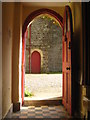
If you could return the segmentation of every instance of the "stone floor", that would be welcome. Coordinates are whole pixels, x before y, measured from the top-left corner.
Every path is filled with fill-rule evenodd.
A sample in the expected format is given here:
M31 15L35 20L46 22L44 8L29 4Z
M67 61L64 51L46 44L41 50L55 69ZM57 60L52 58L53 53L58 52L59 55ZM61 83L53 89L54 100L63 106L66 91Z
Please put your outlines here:
M62 74L25 74L25 89L26 89L35 96L29 97L30 100L38 100L49 99L58 97L62 97ZM28 100L28 97L27 98Z
M37 107L33 106L23 107L22 106L21 111L14 113L9 117L12 118L17 118L15 119L22 118L30 118L28 119L33 118L55 118L55 119L56 120L56 118L62 118L62 119L65 118L65 120L68 118L70 118L70 117L66 111L65 110L63 106L61 105L57 105L59 106L39 106Z

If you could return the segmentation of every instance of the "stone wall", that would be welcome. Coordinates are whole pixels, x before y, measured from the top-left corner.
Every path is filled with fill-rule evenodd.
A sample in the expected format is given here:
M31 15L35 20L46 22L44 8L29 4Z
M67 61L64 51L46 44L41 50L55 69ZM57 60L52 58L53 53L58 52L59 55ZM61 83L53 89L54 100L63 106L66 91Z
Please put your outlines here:
M41 63L41 73L57 72L61 72L62 70L62 29L57 22L53 19L47 16L41 16L35 19L34 20L31 25L31 50L30 50L32 54L32 51L37 50L37 51L41 51L42 56L41 61L42 65ZM28 74L29 70L29 53L30 52L26 51L26 71ZM29 39L30 35L28 35L28 39L26 40L26 44L28 47L29 43Z

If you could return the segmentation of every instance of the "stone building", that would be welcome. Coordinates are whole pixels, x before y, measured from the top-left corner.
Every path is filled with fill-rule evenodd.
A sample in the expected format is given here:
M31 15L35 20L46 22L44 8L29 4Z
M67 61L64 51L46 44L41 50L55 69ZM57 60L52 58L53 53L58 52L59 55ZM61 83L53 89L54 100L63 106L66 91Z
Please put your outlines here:
M38 17L34 19L34 20L31 25L30 27L29 25L28 30L28 36L26 40L26 73L32 73L32 69L31 67L29 69L29 63L30 65L31 66L32 61L31 58L32 53L35 51L39 52L41 57L41 60L40 73L48 73L55 72L53 73L57 72L55 73L60 72L62 72L62 29L60 25L59 25L57 21L47 15L42 15ZM30 55L30 61L29 58L29 53ZM29 28L31 27L31 31ZM29 48L30 46L30 50L29 52Z

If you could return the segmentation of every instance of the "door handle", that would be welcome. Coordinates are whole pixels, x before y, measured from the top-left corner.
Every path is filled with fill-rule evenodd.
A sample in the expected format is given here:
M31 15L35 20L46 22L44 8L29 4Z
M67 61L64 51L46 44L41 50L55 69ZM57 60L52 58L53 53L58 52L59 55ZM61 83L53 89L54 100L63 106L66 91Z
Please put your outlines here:
M70 67L67 67L66 70L70 70Z

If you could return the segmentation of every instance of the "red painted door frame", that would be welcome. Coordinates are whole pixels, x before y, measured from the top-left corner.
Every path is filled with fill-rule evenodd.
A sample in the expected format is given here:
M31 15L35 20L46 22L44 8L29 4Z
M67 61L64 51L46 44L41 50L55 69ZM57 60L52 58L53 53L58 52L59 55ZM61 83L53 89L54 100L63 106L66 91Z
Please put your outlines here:
M29 74L31 69L30 68L31 68L30 64L30 60L31 54L30 55L31 51L31 25L30 23L29 30L29 46L30 44L29 48Z
M71 50L72 35L72 20L70 8L67 6L66 5L65 9L63 21L63 41L62 39L63 47L63 63L62 67L63 71L63 103L66 109L71 116L72 114L72 78L71 74L72 70L71 61L72 63L71 58L71 52L72 48Z
M26 32L25 32L23 37L22 40L22 90L21 94L22 98L22 106L24 103L24 86L25 74L25 42L26 36Z
M24 87L25 73L25 44L26 32L28 24L36 17L39 15L44 14L48 14L55 18L60 24L63 29L63 20L62 16L59 15L59 14L52 10L48 9L40 9L38 10L37 10L31 13L26 19L23 26L22 33L22 94L21 92L22 96L22 106L24 102Z
M30 24L29 28L29 32L27 29L26 35L28 40L28 33L29 35L29 47L26 46L26 49L29 53L29 74L31 70L30 62L32 61L30 61L31 53L30 55L31 51L31 48L30 50L31 46L31 24Z
M38 51L34 51L31 55L31 73L38 73L36 74L40 73L41 63L41 57L39 52Z
M71 115L72 113L72 92L71 92L72 90L71 85L72 87L72 83L71 79L72 79L71 77L71 50L69 49L68 48L70 44L69 43L71 40L71 31L72 33L71 26L71 16L69 7L65 7L64 21L63 18L60 16L58 16L60 15L51 10L49 12L49 9L46 9L38 10L34 12L30 15L29 15L24 24L22 34L23 32L22 39L22 106L24 102L24 87L25 71L25 33L27 26L30 22L31 21L37 16L41 14L47 13L51 15L56 18L57 18L57 19L61 25L63 29L63 103L65 107ZM65 23L67 23L65 20L66 16L66 12L67 10L67 14L69 19L68 23L69 22L69 26L70 30L64 34L64 27ZM69 59L70 61L66 62L66 63L64 62L66 58L68 56L70 59ZM67 56L65 54L66 54L65 50L68 51L69 51ZM65 80L68 75L68 82ZM64 76L64 71L66 75L67 72L67 76ZM66 37L68 42L66 43L65 44L66 39ZM66 26L66 30L68 28L67 24ZM68 70L65 69L68 67ZM63 19L63 23L62 25L62 21ZM70 71L69 69L70 66ZM69 80L70 78L70 82Z

